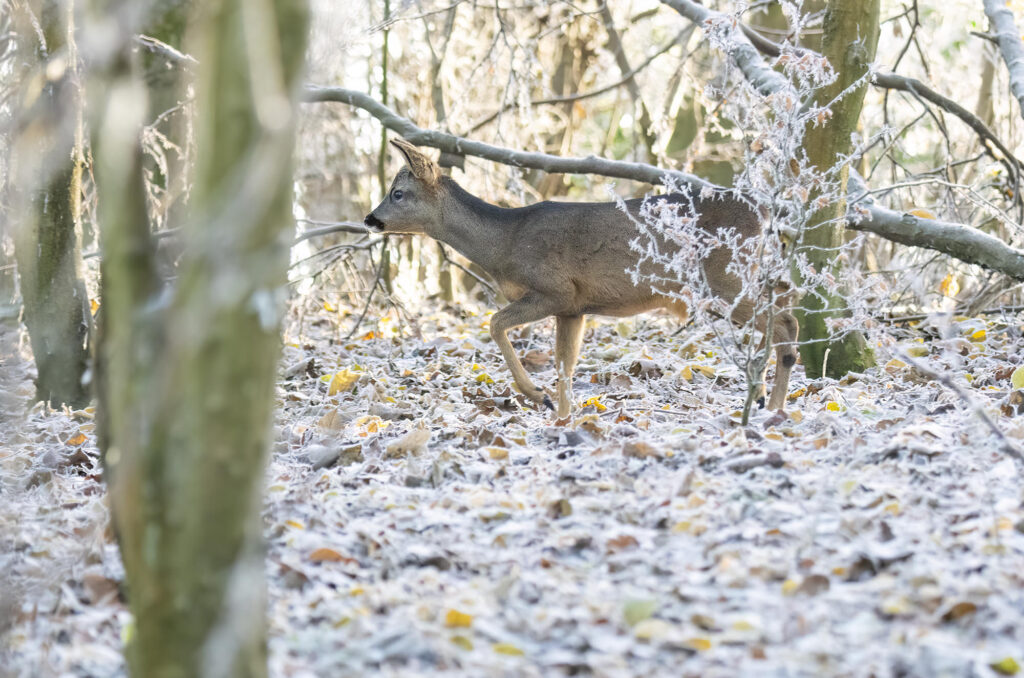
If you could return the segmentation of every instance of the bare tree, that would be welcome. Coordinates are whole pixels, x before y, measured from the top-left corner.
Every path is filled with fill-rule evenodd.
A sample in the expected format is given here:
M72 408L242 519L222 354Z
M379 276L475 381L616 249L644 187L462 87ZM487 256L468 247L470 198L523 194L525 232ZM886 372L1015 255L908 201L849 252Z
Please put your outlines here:
M825 12L822 52L837 73L836 81L820 90L818 101L821 105L830 104L830 118L823 123L808 130L804 148L811 166L819 168L840 167L839 178L841 186L846 186L850 170L849 161L844 160L853 151L852 136L857 127L867 86L866 73L875 56L879 30L879 0L830 0ZM830 342L831 331L826 321L830 317L841 316L845 311L844 293L818 287L804 296L798 315L801 325L801 356L808 376L815 378L824 374L838 378L852 371L860 372L875 363L862 333L855 331L847 333L840 339ZM828 206L818 212L803 237L802 249L808 260L818 272L831 271L839 267L835 257L845 240L843 223L847 210L846 199L829 202Z
M24 308L23 319L28 330L37 369L37 398L55 405L85 406L89 399L89 389L83 381L86 373L91 319L88 296L82 272L80 241L80 213L82 165L81 106L74 40L73 3L69 0L37 0L14 5L14 16L22 61L30 64L23 74L23 109L16 114L17 136L13 151L14 190L22 189L20 204L14 211L21 222L14 229L15 249ZM41 82L42 88L34 92L32 84Z
M183 252L175 286L165 290L157 276L142 187L143 154L139 137L146 111L145 87L133 77L127 52L123 50L105 75L95 76L96 154L102 232L104 313L100 351L99 414L106 472L136 631L127 652L132 676L266 676L265 590L259 514L271 416L291 217L291 163L294 123L293 105L306 42L307 8L303 0L195 2L193 51L199 62L197 81L197 161L190 213L183 226ZM97 8L124 21L130 2L108 2Z

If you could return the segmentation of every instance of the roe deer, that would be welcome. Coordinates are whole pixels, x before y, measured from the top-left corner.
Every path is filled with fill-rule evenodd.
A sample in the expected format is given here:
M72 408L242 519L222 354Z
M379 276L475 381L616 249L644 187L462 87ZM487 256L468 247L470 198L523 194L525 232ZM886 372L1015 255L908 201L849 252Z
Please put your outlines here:
M375 232L389 234L424 234L448 244L489 273L511 303L493 315L489 332L499 347L520 391L537 404L554 408L547 394L530 380L506 334L508 330L552 316L556 317L557 416L564 419L570 412L572 377L579 353L586 314L627 316L662 307L685 319L688 311L685 303L633 281L627 269L636 267L640 257L629 245L639 232L635 221L645 200L625 201L632 218L615 203L543 202L520 208L502 208L478 199L442 173L438 165L406 141L392 140L406 160L383 201L365 218L365 225ZM761 232L759 219L745 204L733 198L702 200L676 194L645 199L696 206L699 227L708 230L732 227L743 241ZM775 411L784 407L790 375L797 358L798 323L788 308L775 306L773 334L777 358L775 381L768 406ZM703 259L704 275L714 295L733 302L741 292L741 280L726 271L733 251L720 246ZM741 325L752 319L755 304L745 299L737 303L731 319ZM762 333L768 320L759 316L754 323ZM682 291L682 282L673 290L669 284L667 292Z

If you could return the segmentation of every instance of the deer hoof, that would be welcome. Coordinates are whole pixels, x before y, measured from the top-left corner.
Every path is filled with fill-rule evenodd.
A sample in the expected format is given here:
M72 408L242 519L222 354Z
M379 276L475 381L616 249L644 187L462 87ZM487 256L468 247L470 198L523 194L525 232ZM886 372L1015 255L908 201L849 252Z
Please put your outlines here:
M555 411L555 408L549 396L545 394L542 401L544 406L552 411Z
M759 409L763 409L765 405L765 398L766 397L762 396L756 400Z

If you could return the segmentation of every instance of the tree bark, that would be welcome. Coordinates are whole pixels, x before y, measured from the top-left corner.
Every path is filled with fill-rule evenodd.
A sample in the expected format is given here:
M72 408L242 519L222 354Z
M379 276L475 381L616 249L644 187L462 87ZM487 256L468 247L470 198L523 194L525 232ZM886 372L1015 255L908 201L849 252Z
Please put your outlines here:
M822 51L838 75L837 80L818 93L819 102L831 102L831 119L824 125L808 129L804 145L810 164L822 170L836 166L852 149L851 135L856 130L867 85L857 87L837 101L837 97L865 75L875 55L879 32L880 0L830 0L824 17ZM873 353L860 332L852 332L835 341L829 341L830 332L826 322L828 318L841 316L847 311L843 292L821 288L805 296L796 312L801 328L800 352L807 375L816 379L824 374L836 378L852 371L860 372L874 365ZM803 235L803 253L818 272L837 269L834 258L845 241L845 230L841 222L847 211L845 193L850 169L848 163L841 168L840 187L844 197L815 214Z
M196 127L198 155L191 204L183 229L184 250L175 289L161 289L145 214L139 130L145 119L145 90L130 78L127 55L123 55L108 79L92 89L101 100L92 108L100 112L96 157L102 221L104 320L102 332L99 424L115 527L119 538L135 632L126 652L130 674L141 678L266 677L265 583L259 512L272 413L289 240L295 100L306 40L307 8L303 0L210 0L196 3L194 52L198 58ZM112 15L132 2L116 0L100 8Z
M92 319L82 270L80 242L80 185L82 169L81 104L74 69L74 55L72 8L71 1L45 0L31 3L27 9L40 19L43 41L38 40L27 16L17 18L28 24L18 33L35 45L20 45L27 59L37 63L40 71L52 72L49 62L62 69L57 77L47 77L38 98L30 99L20 116L26 123L15 144L14 160L18 186L27 186L27 202L18 211L24 216L21 225L15 229L15 253L23 302L23 315L37 368L36 397L54 406L67 405L78 408L89 404L89 388L82 382L88 365L88 339Z

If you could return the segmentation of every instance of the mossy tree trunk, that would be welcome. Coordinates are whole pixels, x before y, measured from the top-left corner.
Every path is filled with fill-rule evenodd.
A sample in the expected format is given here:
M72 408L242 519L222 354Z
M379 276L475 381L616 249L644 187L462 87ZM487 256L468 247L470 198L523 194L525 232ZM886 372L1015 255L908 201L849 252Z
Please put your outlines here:
M80 185L82 170L81 105L76 75L73 40L73 11L71 0L37 0L16 8L16 19L23 42L19 46L23 61L33 64L34 72L26 73L25 107L20 113L27 123L14 145L14 172L18 188L27 187L18 211L21 218L15 229L15 254L23 303L23 319L27 328L37 370L36 397L55 406L85 407L89 399L89 388L82 382L88 365L88 339L92 319L82 269L80 242ZM37 96L31 96L31 82L44 83ZM41 32L34 31L29 13L38 18Z
M829 0L823 26L822 51L839 74L837 81L819 93L818 102L829 102L864 75L875 56L879 32L879 0ZM827 353L827 375L836 378L852 371L862 371L874 364L873 353L860 332L849 333L839 340L831 341L826 319L846 314L846 305L842 291L818 289L817 294L805 293L798 316L801 327L801 357L808 376L814 378L821 376ZM835 166L852 148L851 136L857 125L867 87L866 82L832 105L832 117L826 125L809 129L805 139L805 147L810 163L821 169ZM849 168L845 165L838 180L845 197L816 214L804 235L805 254L817 271L835 270L838 264L834 261L845 238L845 230L840 220L846 213L845 191Z
M120 544L135 632L126 651L130 675L149 678L266 677L265 584L259 513L270 429L291 224L291 191L295 104L304 54L308 18L305 0L196 0L191 51L197 59L197 153L194 188L183 230L184 247L175 288L165 291L158 278L141 185L143 161L139 133L146 116L146 89L132 75L127 52L95 88L97 180L100 192L104 316L100 342L99 421L114 522ZM132 0L97 0L97 10L108 13L125 9Z

